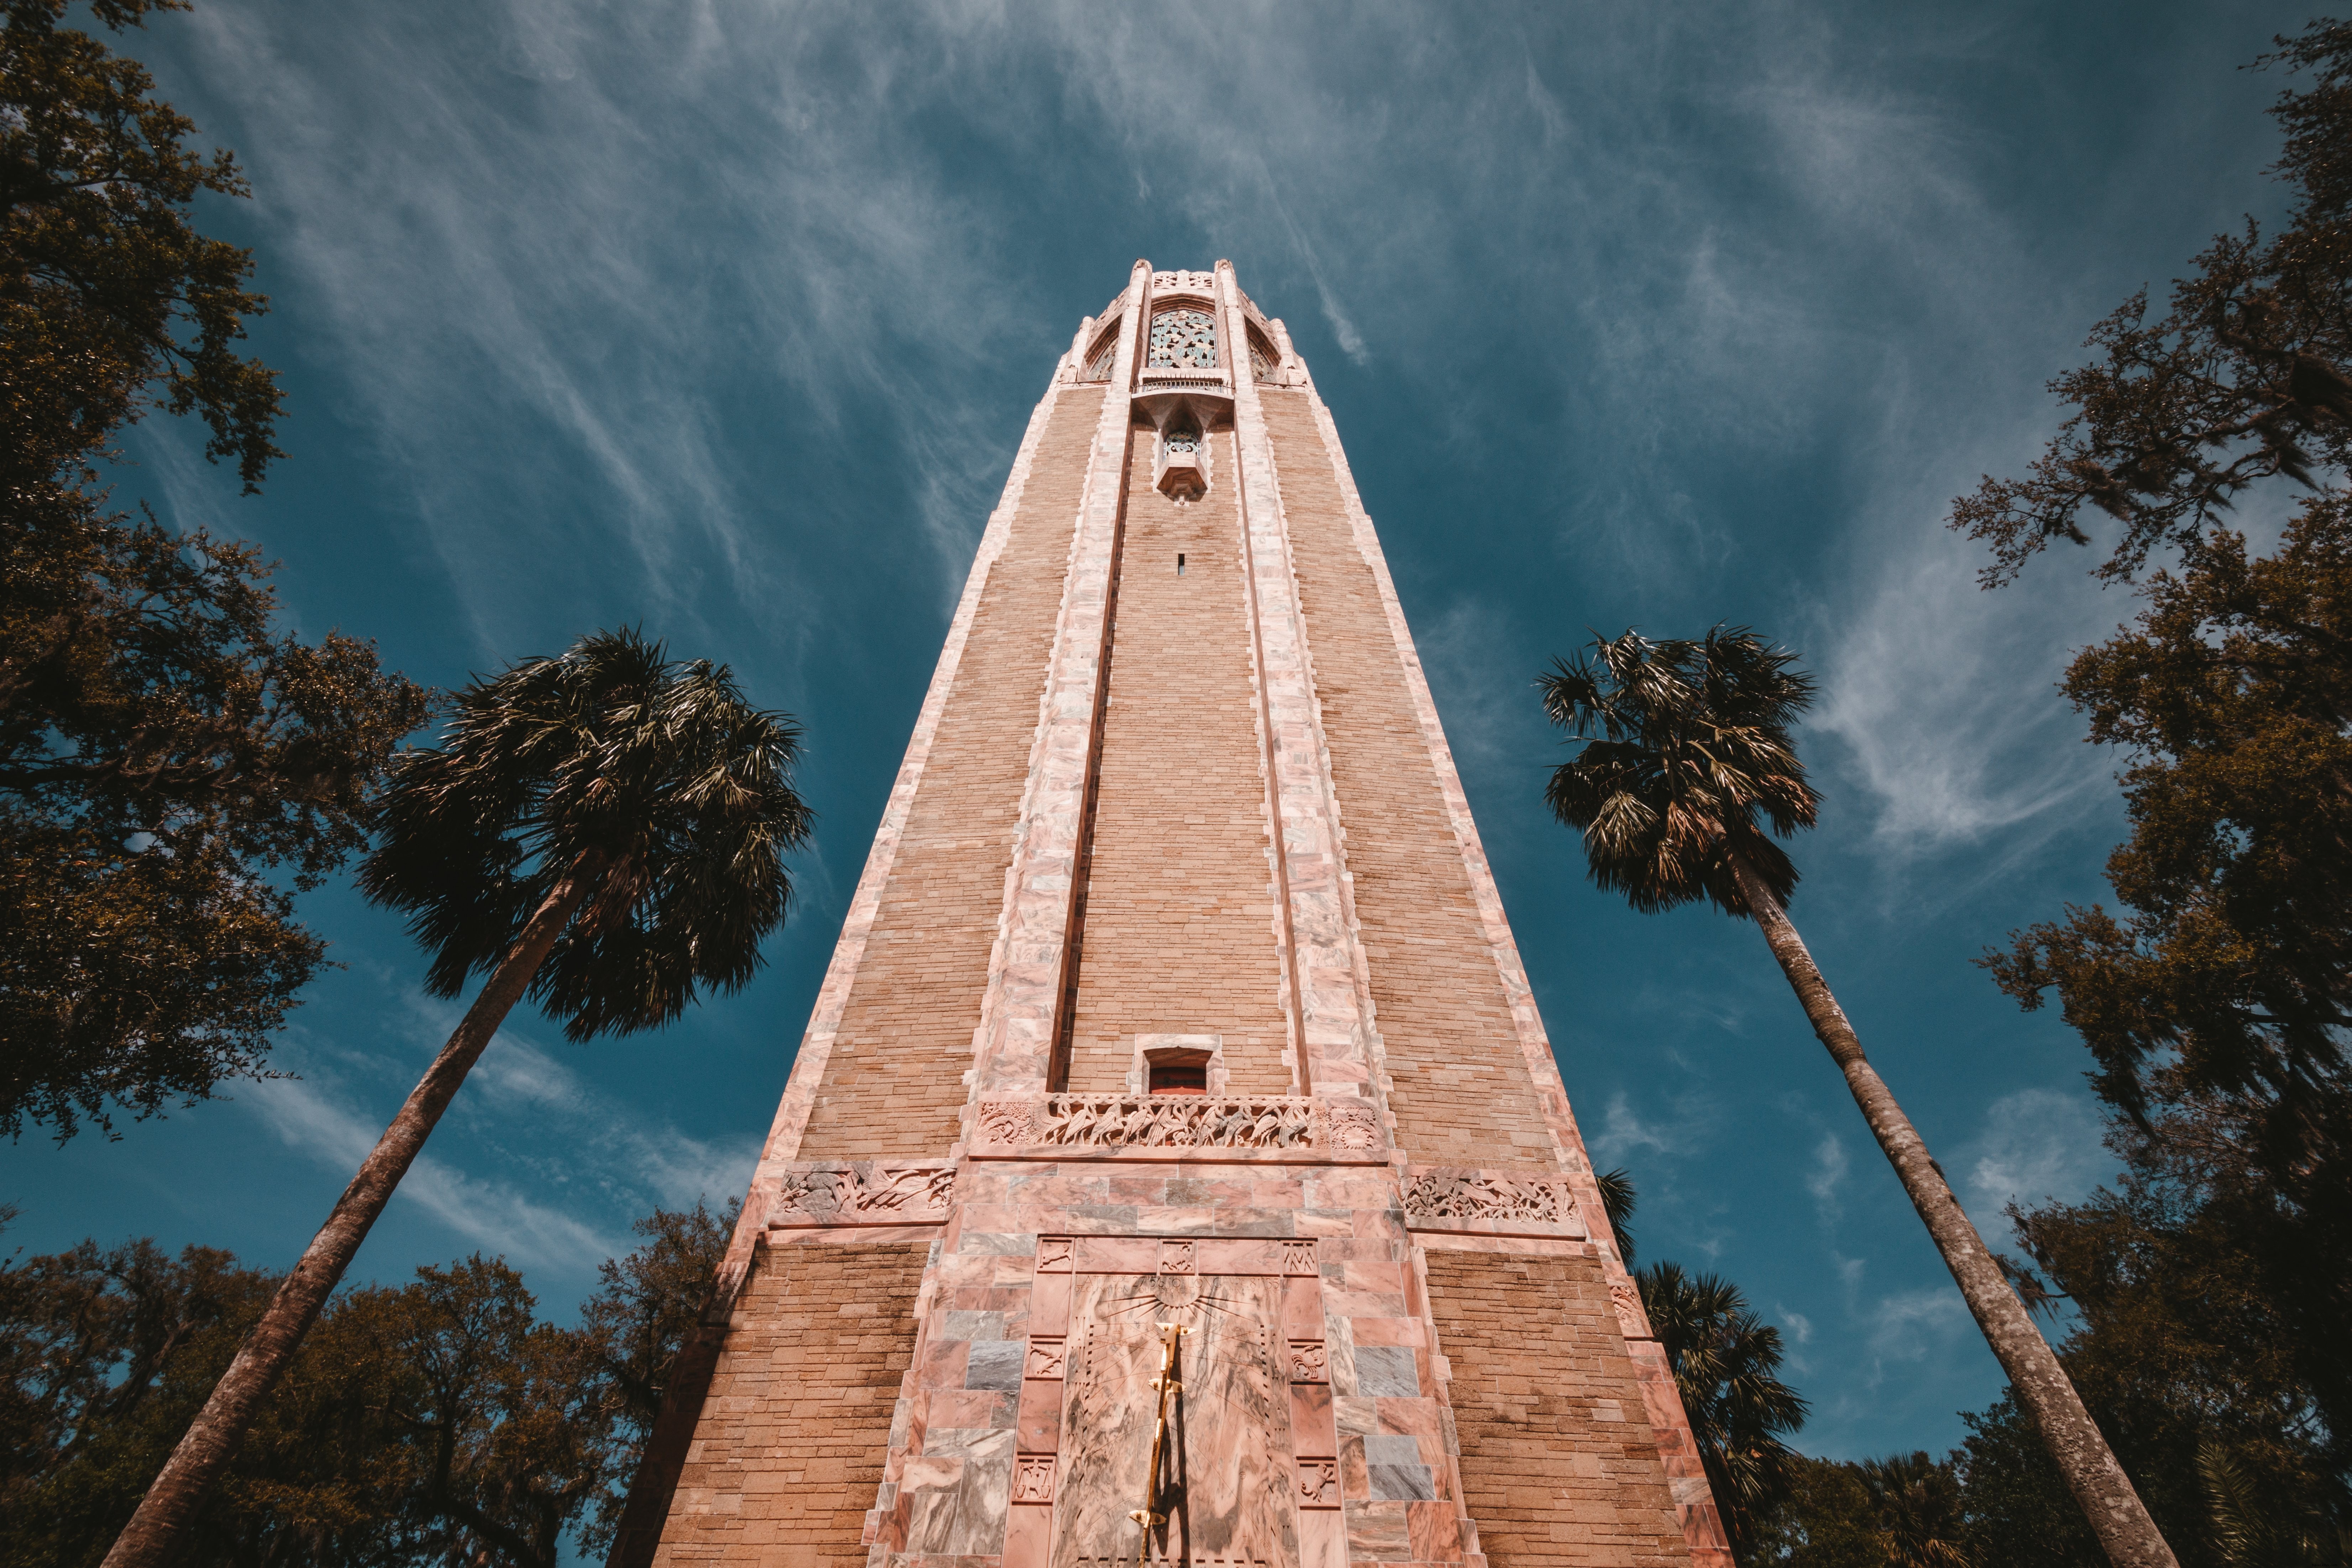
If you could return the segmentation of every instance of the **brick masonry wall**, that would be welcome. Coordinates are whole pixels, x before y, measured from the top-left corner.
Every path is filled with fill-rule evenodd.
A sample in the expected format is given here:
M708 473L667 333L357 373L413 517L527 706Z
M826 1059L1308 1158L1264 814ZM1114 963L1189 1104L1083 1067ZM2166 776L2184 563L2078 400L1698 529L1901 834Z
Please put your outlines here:
M1633 1363L1615 1331L1605 1279L1598 1258L1432 1249L1425 1253L1429 1298L1442 1352L1448 1360L1465 1500L1492 1568L1643 1568L1690 1562Z
M800 1152L803 1159L914 1158L941 1154L956 1139L988 969L1087 465L1104 393L1098 386L1059 391L1004 549L990 574L890 878L881 900Z
M1556 1166L1557 1162L1464 864L1371 569L1354 542L1340 489L1305 392L1263 388L1261 393L1300 591L1355 900L1401 1142L1415 1162L1478 1167Z
M1235 461L1230 435L1213 436L1213 488L1200 501L1181 507L1152 489L1149 428L1136 431L1122 555L1068 1086L1073 1092L1124 1089L1137 1033L1221 1034L1231 1092L1289 1092L1265 810L1234 493Z
M759 1564L761 1568L862 1568L866 1556L860 1534L883 1472L895 1406L916 1336L915 1303L929 1246L928 1242L766 1248L737 1309L656 1556L656 1564Z

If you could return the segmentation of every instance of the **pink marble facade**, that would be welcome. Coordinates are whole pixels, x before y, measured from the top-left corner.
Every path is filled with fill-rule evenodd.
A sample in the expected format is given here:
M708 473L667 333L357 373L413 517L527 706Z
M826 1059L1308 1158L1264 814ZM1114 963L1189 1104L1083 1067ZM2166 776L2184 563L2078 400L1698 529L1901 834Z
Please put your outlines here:
M1343 1568L1377 1563L1485 1564L1473 1491L1449 1389L1456 1375L1496 1376L1450 1363L1430 1299L1429 1250L1571 1260L1605 1279L1611 1308L1583 1328L1632 1363L1670 1504L1671 1552L1618 1555L1606 1529L1544 1561L1729 1563L1678 1397L1608 1235L1587 1158L1392 585L1330 420L1280 322L1262 316L1225 262L1204 273L1137 264L1124 290L1073 335L990 524L761 1160L700 1342L701 1370L684 1377L650 1454L614 1563L841 1563L861 1554L868 1568L1110 1568L1137 1562L1213 1568ZM1171 472L1161 441L1198 421L1202 480L1234 500L1273 920L1265 933L1282 978L1287 1095L1233 1093L1227 1047L1213 1035L1136 1036L1136 1061L1155 1043L1207 1041L1213 1063L1206 1094L1150 1095L1139 1067L1123 1093L1066 1093L1055 1058L1084 959L1085 877L1117 629L1130 475ZM1061 584L983 995L977 997L961 1137L921 1159L807 1160L802 1134L826 1090L835 1030L864 966L877 910L895 896L894 861L982 593L1024 489L1054 395L1107 381ZM1350 825L1337 790L1281 470L1306 460L1330 465L1357 549L1372 571L1493 963L1551 1152L1542 1169L1419 1163L1391 1110L1379 1018L1347 860ZM677 1474L759 1413L703 1403L699 1390L740 1331L746 1279L779 1249L868 1247L894 1240L929 1244L886 1447L855 1546L719 1531L733 1472ZM1218 363L1151 364L1153 320L1162 308L1203 312L1215 321ZM1325 450L1277 449L1260 400L1308 398ZM1146 1496L1165 1339L1179 1330L1162 1490ZM1571 1381L1590 1370L1535 1366L1512 1374Z

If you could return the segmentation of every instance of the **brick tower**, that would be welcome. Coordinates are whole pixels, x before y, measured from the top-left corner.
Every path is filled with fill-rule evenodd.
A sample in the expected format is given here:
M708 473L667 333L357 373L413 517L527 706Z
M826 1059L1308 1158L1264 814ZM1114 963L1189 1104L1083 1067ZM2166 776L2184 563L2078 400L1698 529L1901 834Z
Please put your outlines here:
M1609 1237L1589 1163L1377 540L1307 367L1221 261L1212 273L1137 264L1124 289L1080 328L1034 415L981 545L699 1333L681 1359L613 1562L930 1568L1363 1568L1369 1564L1729 1564L1717 1515L1667 1367Z

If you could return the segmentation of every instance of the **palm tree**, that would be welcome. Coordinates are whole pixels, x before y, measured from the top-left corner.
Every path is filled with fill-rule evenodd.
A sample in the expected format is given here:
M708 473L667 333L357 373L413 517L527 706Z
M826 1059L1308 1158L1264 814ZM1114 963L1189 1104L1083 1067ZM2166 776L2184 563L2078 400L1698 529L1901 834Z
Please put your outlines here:
M1546 799L1558 818L1582 834L1591 879L1650 913L1706 898L1729 915L1754 920L1930 1233L1983 1332L2116 1568L2175 1568L2175 1559L2069 1381L1893 1095L1865 1058L1856 1036L1783 909L1799 878L1789 856L1766 833L1786 837L1814 823L1818 803L1787 732L1815 690L1788 652L1771 647L1748 629L1717 627L1701 640L1652 641L1629 631L1617 639L1596 638L1590 657L1559 663L1538 681L1547 712L1582 749L1551 774Z
M1889 1568L1973 1568L1973 1560L1963 1544L1964 1522L1959 1482L1949 1466L1935 1462L1924 1450L1862 1462L1855 1468L1872 1503Z
M589 636L561 658L531 659L461 691L439 747L402 753L381 806L378 846L362 868L361 888L374 901L409 912L411 932L433 953L427 989L450 997L478 970L488 980L273 1299L106 1558L107 1568L161 1568L457 1090L513 1005L529 991L574 1041L657 1027L676 1019L701 985L733 993L760 969L760 942L784 920L791 888L782 857L806 839L812 815L789 783L801 732L784 715L749 707L725 667L669 661L662 646L628 630Z
M1758 1523L1790 1494L1798 1456L1780 1439L1802 1426L1807 1403L1776 1375L1783 1355L1778 1329L1763 1324L1736 1286L1713 1275L1690 1276L1674 1262L1658 1262L1636 1276L1643 1303L1666 1354L1736 1559L1747 1561Z

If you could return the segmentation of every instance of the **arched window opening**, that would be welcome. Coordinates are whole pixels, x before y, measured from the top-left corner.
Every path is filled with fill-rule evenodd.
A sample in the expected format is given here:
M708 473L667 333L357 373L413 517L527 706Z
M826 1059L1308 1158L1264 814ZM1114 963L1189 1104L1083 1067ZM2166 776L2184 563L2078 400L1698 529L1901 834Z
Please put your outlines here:
M1218 365L1215 321L1209 311L1185 306L1157 312L1151 320L1147 362L1149 368L1186 369L1215 369Z
M1280 354L1253 325L1245 328L1248 349L1254 380L1263 383L1275 381L1279 365Z
M1119 323L1115 320L1099 333L1089 353L1083 377L1087 381L1107 381L1111 377L1116 357Z

